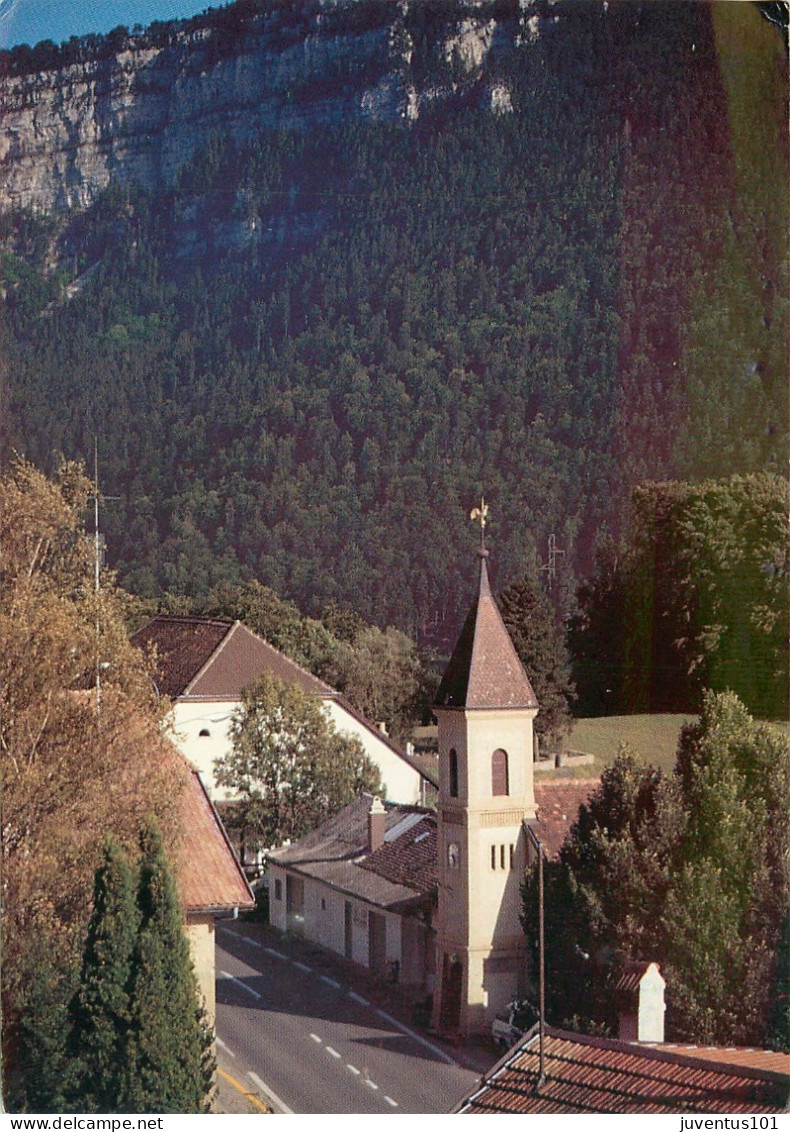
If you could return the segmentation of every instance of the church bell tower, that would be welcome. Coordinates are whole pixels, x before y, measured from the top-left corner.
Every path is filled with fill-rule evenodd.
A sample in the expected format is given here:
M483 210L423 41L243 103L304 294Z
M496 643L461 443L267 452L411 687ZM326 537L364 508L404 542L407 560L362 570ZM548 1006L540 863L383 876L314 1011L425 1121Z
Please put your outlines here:
M497 1011L525 990L526 974L525 940L520 921L520 887L528 857L523 822L535 817L533 778L533 722L538 710L538 702L493 598L487 572L488 553L481 538L478 591L440 685L434 707L438 722L439 767L437 963L432 1023L437 1031L462 1038L487 1031ZM473 512L485 529L485 510Z

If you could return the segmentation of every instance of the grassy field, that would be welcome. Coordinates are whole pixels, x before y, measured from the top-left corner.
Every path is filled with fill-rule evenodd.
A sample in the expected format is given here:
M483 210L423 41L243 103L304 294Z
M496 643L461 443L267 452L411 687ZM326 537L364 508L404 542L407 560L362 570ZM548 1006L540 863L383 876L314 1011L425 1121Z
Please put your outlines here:
M620 716L580 719L575 721L566 745L567 749L596 755L595 767L588 770L598 775L604 766L612 762L621 743L626 743L644 760L667 771L671 771L674 765L680 731L683 725L694 720L693 716L674 714L649 714L645 715Z

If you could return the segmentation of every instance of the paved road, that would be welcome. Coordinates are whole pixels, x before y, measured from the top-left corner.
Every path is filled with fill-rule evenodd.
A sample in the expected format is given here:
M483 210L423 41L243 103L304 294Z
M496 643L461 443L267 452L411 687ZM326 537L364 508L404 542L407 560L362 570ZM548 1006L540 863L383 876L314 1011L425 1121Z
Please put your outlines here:
M257 932L253 925L240 924L220 929L217 945L217 1030L221 1055L238 1079L248 1079L285 1109L300 1113L445 1113L476 1086L480 1074L456 1064L448 1053L413 1031L406 1033L392 1017L348 983L320 957L293 955L273 937Z

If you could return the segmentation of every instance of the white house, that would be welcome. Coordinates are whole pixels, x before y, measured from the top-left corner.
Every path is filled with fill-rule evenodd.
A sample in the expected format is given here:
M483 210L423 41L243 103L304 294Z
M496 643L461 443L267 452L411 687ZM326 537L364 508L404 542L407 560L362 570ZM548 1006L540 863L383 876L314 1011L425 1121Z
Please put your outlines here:
M132 643L145 651L155 650L157 691L173 700L173 740L182 752L201 773L214 800L227 801L233 795L214 781L214 762L231 750L229 731L232 715L240 707L242 691L265 672L298 686L319 698L337 731L357 737L381 775L385 797L413 805L424 801L426 787L437 785L406 752L356 710L339 693L295 663L237 621L206 617L158 615L132 635Z

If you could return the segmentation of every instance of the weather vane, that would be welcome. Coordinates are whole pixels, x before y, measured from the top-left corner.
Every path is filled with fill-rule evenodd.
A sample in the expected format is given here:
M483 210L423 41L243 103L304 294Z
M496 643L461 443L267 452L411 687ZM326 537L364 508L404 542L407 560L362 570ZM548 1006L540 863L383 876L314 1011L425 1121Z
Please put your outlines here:
M471 521L479 521L481 532L481 550L485 550L485 529L489 508L485 501L481 495L481 502L480 507L473 508L469 516Z

